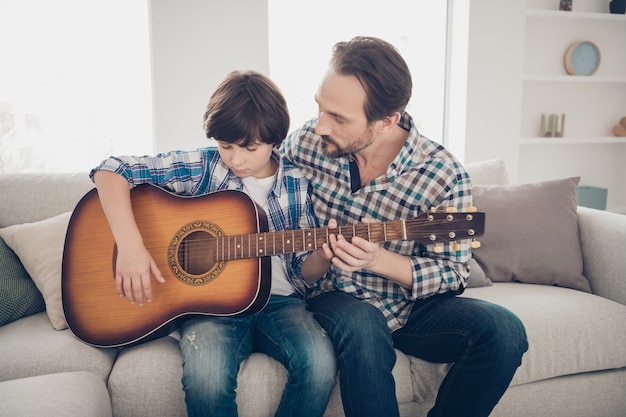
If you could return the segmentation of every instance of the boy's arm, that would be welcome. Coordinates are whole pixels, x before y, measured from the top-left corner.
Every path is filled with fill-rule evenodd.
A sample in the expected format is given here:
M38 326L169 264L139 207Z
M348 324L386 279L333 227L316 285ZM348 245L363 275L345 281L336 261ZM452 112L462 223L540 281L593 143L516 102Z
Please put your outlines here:
M159 282L164 282L164 279L151 256L144 246L141 234L136 224L132 210L129 185L126 179L119 174L109 171L96 171L93 177L104 212L116 242L117 250L115 281L118 294L127 297L131 303L144 304L144 297L149 303L152 299L151 282L151 275Z
M324 244L322 248L317 250L309 255L304 261L301 268L302 277L308 284L312 284L319 280L328 270L330 266L330 260L332 257L332 252L328 244Z

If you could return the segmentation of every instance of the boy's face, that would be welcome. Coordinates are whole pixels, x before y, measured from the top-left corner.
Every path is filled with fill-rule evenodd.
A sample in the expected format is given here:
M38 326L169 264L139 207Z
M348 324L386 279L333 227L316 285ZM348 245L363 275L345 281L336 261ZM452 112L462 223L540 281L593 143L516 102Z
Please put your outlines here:
M260 179L272 176L276 170L276 165L271 158L273 145L261 142L257 140L251 145L244 147L235 144L224 142L217 140L219 154L224 162L235 174L241 178L252 177Z
M315 133L321 136L323 149L326 156L333 157L345 156L356 153L368 147L374 140L378 127L377 122L369 123L366 116L364 108L367 93L356 76L340 75L331 69L326 75L316 94L315 98L318 104L318 123L315 129Z

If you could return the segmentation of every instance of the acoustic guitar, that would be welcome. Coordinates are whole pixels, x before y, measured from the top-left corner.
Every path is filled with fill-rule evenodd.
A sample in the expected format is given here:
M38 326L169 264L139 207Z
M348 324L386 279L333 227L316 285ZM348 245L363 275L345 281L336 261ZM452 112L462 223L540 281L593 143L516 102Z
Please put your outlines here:
M66 236L63 259L62 280L62 295L64 312L70 330L85 343L98 347L118 347L150 340L170 332L188 315L232 316L256 313L263 309L269 298L271 283L270 255L316 250L329 240L330 235L342 234L348 239L359 236L373 242L409 240L425 243L448 242L474 238L484 233L484 213L475 212L457 213L427 213L414 219L326 228L301 229L269 232L266 214L245 193L233 190L218 191L197 197L182 197L152 185L140 185L131 191L131 200L134 216L147 248L167 282L152 284L153 301L140 307L119 296L115 288L116 245L95 189L87 193L78 203L71 217Z

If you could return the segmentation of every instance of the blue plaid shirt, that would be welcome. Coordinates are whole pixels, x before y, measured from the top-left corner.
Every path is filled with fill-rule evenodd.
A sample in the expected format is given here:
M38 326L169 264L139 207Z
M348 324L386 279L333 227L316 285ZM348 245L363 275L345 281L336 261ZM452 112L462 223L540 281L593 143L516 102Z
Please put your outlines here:
M380 176L353 193L351 189L349 157L329 158L323 156L320 137L313 132L318 120L313 119L291 134L283 144L281 150L287 158L299 167L312 186L312 198L316 215L321 225L326 225L332 219L336 219L339 225L359 223L364 216L380 221L387 221L411 219L428 211L433 207L456 207L460 212L471 205L471 186L469 175L453 155L442 146L420 135L410 116L404 112L398 125L410 133L401 151L388 167L385 174ZM443 251L435 253L432 244L421 244L410 241L395 241L380 244L386 249L409 257L413 268L413 286L409 290L379 275L363 270L352 273L343 271L333 266L319 286L319 291L334 289L342 291L371 303L382 311L392 331L402 327L408 318L413 301L437 294L460 291L465 287L469 271L470 246L468 241L462 241L460 250L453 250L452 242L441 245Z
M175 151L155 156L129 156L111 157L103 161L91 171L90 177L98 170L106 170L115 172L127 179L131 187L146 183L151 183L176 194L186 196L199 196L215 191L229 189L243 191L243 183L240 177L236 176L223 162L216 147L208 147L190 151ZM271 157L278 162L278 169L275 183L268 195L268 221L269 231L287 230L318 227L308 192L308 182L295 165L285 161L275 149ZM302 263L309 253L279 255L285 263L288 279L298 294L303 297L309 287L302 278L301 269Z

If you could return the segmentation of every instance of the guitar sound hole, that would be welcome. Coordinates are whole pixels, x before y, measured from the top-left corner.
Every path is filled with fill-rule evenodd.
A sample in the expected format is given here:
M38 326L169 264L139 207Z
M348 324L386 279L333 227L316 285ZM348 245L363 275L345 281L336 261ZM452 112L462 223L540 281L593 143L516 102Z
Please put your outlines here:
M208 233L204 231L194 231L187 235L180 244L177 255L179 265L183 268L185 272L191 275L203 275L213 268L214 264L213 253L211 242L213 241L212 236Z

